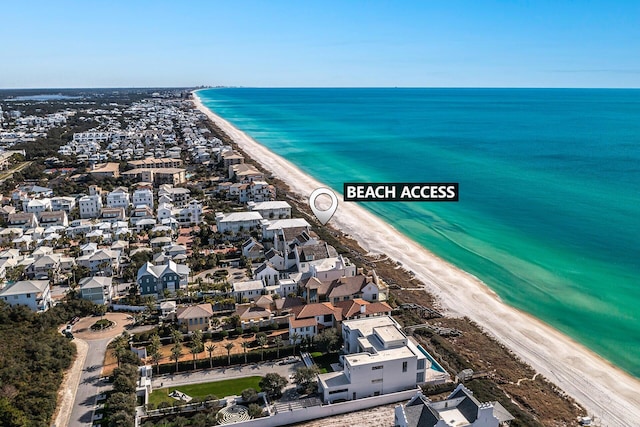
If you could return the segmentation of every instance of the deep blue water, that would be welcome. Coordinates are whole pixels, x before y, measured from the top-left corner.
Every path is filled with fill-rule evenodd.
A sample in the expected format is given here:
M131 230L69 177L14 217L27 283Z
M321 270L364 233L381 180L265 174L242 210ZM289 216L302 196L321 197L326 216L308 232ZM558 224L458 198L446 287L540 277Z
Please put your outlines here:
M480 278L506 302L536 316L579 341L639 378L640 374L640 90L570 89L264 89L232 88L203 90L198 93L205 105L278 154L339 192L344 182L434 182L460 182L459 203L368 203L363 205L432 252Z

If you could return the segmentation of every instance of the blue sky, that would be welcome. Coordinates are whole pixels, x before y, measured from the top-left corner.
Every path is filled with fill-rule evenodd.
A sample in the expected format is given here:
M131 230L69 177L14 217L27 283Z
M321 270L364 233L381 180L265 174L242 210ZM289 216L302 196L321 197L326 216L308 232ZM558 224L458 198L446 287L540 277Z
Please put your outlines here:
M111 1L13 1L0 4L0 88L53 87L124 87L226 85L275 87L354 87L358 86L451 87L640 87L640 1L453 1L329 1L242 1Z

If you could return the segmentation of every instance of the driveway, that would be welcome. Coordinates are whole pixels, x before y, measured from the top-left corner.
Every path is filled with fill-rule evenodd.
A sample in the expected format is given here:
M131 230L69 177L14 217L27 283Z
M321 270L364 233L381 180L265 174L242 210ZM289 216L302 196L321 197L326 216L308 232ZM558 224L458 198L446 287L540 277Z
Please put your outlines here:
M77 339L86 342L86 346L78 345L79 353L82 347L88 348L83 364L74 369L81 369L71 413L68 419L68 425L73 427L80 426L91 426L95 405L96 397L102 392L110 388L109 384L100 380L102 376L102 370L107 346L112 339L119 335L132 320L128 319L129 314L117 313L108 313L103 316L117 324L109 330L98 332L91 331L90 326L100 319L96 317L84 318L74 325L73 332ZM71 388L76 384L69 384Z

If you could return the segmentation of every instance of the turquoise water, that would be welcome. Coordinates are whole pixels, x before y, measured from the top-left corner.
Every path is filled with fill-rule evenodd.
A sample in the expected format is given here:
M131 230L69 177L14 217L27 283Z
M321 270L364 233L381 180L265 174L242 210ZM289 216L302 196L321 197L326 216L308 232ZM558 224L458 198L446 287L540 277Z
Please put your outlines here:
M640 106L640 90L542 89L228 89L201 90L199 94L204 104L261 143L337 191L342 191L342 182L431 181L460 182L460 203L366 203L362 205L437 255L480 278L506 302L541 319L579 341L635 376L640 378Z

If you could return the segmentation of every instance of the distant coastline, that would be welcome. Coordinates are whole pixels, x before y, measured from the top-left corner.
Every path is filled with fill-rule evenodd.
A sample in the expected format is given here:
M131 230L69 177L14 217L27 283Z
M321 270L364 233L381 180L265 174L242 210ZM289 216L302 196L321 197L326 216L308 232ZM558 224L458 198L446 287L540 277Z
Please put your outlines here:
M389 254L416 273L416 277L426 284L428 291L437 296L445 307L452 312L468 316L484 327L519 356L581 403L589 410L609 420L612 424L623 425L630 420L640 419L640 408L637 403L637 393L640 388L640 382L584 347L535 318L503 304L487 287L472 276L442 261L367 211L356 205L341 203L340 214L333 219L333 224L356 239L368 250ZM274 154L220 117L214 114L203 105L195 92L196 106L203 111L244 150L276 176L286 181L294 191L304 196L321 184L303 173L289 162ZM617 404L608 401L613 394L617 396ZM594 372L599 373L596 379Z

